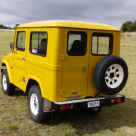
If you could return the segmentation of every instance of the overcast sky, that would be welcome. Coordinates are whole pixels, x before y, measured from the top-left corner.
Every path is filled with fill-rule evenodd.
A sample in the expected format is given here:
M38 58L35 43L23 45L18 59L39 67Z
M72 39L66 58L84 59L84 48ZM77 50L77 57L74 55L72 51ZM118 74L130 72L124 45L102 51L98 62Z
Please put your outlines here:
M115 27L120 28L122 23L128 20L132 21L136 20L136 0L0 0L0 24L2 24L10 26L15 26L15 24L19 24L31 22L35 21L48 20L56 20L54 19L68 20L87 21L92 22L103 23L115 26Z

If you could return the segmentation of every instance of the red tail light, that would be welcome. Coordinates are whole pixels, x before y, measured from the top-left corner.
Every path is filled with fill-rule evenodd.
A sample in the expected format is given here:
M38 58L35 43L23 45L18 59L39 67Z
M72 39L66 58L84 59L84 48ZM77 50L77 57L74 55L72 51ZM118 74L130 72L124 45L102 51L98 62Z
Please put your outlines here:
M61 105L60 108L60 110L65 110L74 108L73 107L73 105Z
M116 99L112 99L111 102L112 103L114 103L121 102L121 98L114 98Z
M70 109L70 105L66 105L65 108L66 109Z

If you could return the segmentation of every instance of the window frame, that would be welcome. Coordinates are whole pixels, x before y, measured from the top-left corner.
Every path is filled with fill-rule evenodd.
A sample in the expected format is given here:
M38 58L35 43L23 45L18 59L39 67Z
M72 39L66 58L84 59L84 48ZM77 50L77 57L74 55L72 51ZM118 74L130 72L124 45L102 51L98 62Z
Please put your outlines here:
M112 33L102 33L102 32L94 32L94 33L92 33L92 38L91 38L91 53L93 56L108 56L111 55L113 53L113 42L114 42L114 37ZM94 47L92 45L93 44L93 36L95 35L95 36L97 36L97 53L98 53L98 47L99 45L98 45L98 42L99 40L98 40L98 37L102 37L103 36L103 37L108 37L109 38L109 50L110 50L110 46L111 46L111 52L109 54L94 54L94 53L92 53L92 47ZM110 38L111 38L111 41L110 41ZM110 44L112 44L110 45ZM110 36L111 36L111 37Z
M82 31L69 31L67 35L67 54L70 56L85 56L87 52L87 36L86 32ZM68 45L69 35L72 34L80 34L80 35L84 33L86 37L85 53L83 54L76 55L74 54L69 54L68 51Z
M42 33L46 33L47 35L47 47L48 45L48 32L46 31L31 31L30 35L30 39L29 50L30 54L36 55L39 56L46 57L47 54L47 50L45 55L37 53L32 53L31 51L32 47L31 46L31 42L32 34L35 33L39 33L37 34ZM39 35L38 37L38 43L39 41ZM38 44L38 46L39 46L39 45Z
M26 48L26 31L17 31L17 32L16 45L16 50L23 51L24 52ZM25 32L25 48L24 49L17 47L18 39L18 33L20 33L21 32Z

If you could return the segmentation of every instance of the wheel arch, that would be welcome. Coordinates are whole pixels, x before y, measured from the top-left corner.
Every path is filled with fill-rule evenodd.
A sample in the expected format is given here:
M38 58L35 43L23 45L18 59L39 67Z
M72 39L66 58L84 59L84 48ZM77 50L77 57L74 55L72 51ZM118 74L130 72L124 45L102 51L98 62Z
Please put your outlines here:
M6 61L2 61L2 62L1 66L6 67L8 74L9 80L11 83L11 73L8 62ZM3 70L4 69L6 68L2 68L1 70L1 74Z
M41 93L42 97L43 95L42 96L43 92L42 94L43 90L42 84L40 80L41 79L36 78L38 77L31 76L28 80L26 87L26 93L28 94L29 91L32 85L39 85Z
M6 66L6 64L4 63L2 63L2 66Z

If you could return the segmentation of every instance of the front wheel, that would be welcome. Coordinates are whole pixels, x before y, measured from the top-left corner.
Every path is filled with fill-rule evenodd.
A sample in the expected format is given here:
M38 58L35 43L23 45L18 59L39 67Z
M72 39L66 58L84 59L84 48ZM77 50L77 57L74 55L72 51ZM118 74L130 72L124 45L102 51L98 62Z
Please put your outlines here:
M10 83L8 75L7 69L4 69L2 72L1 79L2 89L4 94L9 95L13 95L15 91L15 86L14 85Z
M49 123L49 122L51 119L51 112L45 113L43 111L43 98L42 98L40 89L38 85L33 85L30 89L28 95L28 107L30 115L30 116L34 122L39 123Z

